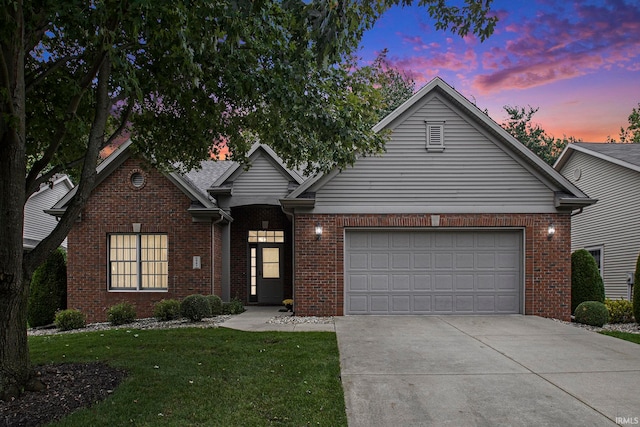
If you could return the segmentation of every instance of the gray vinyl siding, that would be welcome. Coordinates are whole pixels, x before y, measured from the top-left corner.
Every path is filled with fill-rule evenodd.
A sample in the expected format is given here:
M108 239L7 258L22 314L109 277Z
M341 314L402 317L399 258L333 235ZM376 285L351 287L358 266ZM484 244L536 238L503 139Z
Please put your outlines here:
M24 219L24 228L23 237L34 242L38 242L45 238L57 226L57 221L55 217L45 213L44 210L52 208L70 189L62 183L58 183L51 189L45 187L30 197L25 204ZM66 248L66 237L61 246Z
M583 248L598 246L603 246L603 274L606 296L610 298L627 298L626 274L635 270L635 265L640 249L640 217L637 212L640 205L640 173L575 150L560 172L590 197L598 199L597 204L585 208L583 212L572 218L572 251ZM573 174L578 167L581 171L580 180Z
M454 107L436 96L427 97L393 123L394 129L383 156L360 158L353 167L346 169L324 184L316 194L315 213L345 212L361 213L450 212L526 213L533 212L555 212L553 191L507 153L486 133L465 120ZM434 152L425 150L425 120L432 122L444 121L444 152Z
M279 166L275 165L261 154L253 160L251 168L246 171L239 169L237 177L232 177L233 181L233 196L230 202L230 206L235 206L255 204L271 204L275 205L279 204L278 200L288 194L289 179L279 170Z

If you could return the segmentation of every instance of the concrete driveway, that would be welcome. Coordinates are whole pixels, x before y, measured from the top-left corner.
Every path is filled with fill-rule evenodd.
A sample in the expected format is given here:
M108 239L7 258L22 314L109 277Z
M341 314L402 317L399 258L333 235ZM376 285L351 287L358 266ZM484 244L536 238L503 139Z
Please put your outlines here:
M507 316L348 316L335 318L349 426L591 426L640 424L640 346L635 344L539 317L514 315Z

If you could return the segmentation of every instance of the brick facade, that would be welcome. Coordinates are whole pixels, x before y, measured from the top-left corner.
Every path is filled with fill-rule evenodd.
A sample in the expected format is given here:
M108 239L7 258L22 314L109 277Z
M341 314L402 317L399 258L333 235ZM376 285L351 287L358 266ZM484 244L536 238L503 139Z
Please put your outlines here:
M230 298L240 298L246 305L248 301L249 277L249 246L247 240L249 230L262 230L262 221L269 221L268 230L284 230L285 240L283 258L284 256L284 271L283 275L284 283L284 298L292 298L292 227L290 222L279 206L244 206L231 208L231 215L235 220L231 223L230 250Z
M329 215L297 214L295 220L295 309L297 315L310 316L343 316L344 304L344 231L350 227L431 227L431 214L377 215ZM524 229L524 242L525 314L569 320L571 306L570 213L556 214L441 214L439 228L494 228L507 227ZM322 239L318 241L313 230L318 222L323 226ZM550 222L555 224L556 232L552 239L548 238L547 232Z
M215 292L220 295L221 265L221 250L212 251L212 225L208 223L195 223L187 211L191 203L190 199L158 171L130 158L94 189L81 216L81 220L75 224L68 236L68 307L80 309L87 317L88 322L106 321L106 309L115 304L126 300L135 304L138 317L148 317L152 315L154 303L162 299L174 298L179 299L194 293L212 294L215 279ZM132 223L141 223L141 233L166 233L168 237L168 291L108 291L107 276L107 236L111 233L129 233L133 231ZM135 172L142 173L146 180L140 189L131 185L131 175ZM221 231L215 226L213 240L217 249L221 248ZM192 269L193 256L201 256L201 269ZM212 259L216 267L213 275Z

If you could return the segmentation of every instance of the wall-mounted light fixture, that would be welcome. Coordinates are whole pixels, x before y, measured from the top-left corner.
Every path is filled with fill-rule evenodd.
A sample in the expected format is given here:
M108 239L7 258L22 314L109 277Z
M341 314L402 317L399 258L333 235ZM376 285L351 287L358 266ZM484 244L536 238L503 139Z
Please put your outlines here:
M554 224L552 223L550 223L548 229L548 239L552 239L556 232L556 229Z
M315 232L316 238L317 240L321 240L323 229L322 225L319 223L317 223L315 227Z

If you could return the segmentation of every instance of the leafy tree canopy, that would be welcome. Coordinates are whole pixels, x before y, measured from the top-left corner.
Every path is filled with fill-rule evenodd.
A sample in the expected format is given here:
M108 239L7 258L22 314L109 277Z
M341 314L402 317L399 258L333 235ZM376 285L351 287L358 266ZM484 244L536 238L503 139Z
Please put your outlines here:
M256 138L272 147L289 165L319 171L350 165L358 154L378 153L383 149L386 135L373 133L371 129L378 118L380 91L346 65L363 35L390 6L412 4L412 0L372 0L352 1L320 0L100 0L88 2L77 0L0 0L0 155L0 297L0 399L17 393L29 379L26 333L26 300L29 279L36 266L62 241L82 209L94 185L99 150L131 126L135 149L161 166L180 162L187 170L227 143L235 159L241 162ZM23 209L26 198L55 173L76 170L77 190L55 230L27 255L22 252ZM482 41L492 33L497 19L489 15L491 0L419 0L437 27L459 35L474 34Z
M638 108L633 108L628 118L629 127L621 127L619 137L621 143L640 143L640 103L638 103ZM614 139L608 136L607 142L613 143L618 142Z
M540 109L529 106L526 108L517 106L513 107L508 105L503 107L509 116L501 126L513 136L548 164L553 165L558 157L569 143L580 142L580 140L573 137L556 138L547 134L539 125L532 123L532 116Z

